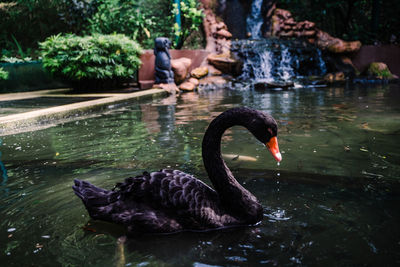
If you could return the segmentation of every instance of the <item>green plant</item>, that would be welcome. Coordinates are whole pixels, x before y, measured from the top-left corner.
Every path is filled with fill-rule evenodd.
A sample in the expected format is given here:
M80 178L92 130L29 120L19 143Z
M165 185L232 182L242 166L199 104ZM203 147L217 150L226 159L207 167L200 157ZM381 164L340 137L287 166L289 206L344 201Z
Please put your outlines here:
M101 33L103 34L120 33L127 35L140 42L147 38L151 37L149 28L155 24L153 21L154 17L149 16L140 11L138 1L136 0L99 0L97 11L89 21L88 30L92 33Z
M21 59L21 58L14 57L2 56L4 57L0 58L0 62L13 63L19 63L32 61L32 58L30 57L26 57Z
M81 37L71 34L63 36L59 35L51 36L38 45L40 45L44 68L54 75L59 76L73 82L75 87L85 87L89 86L98 87L102 84L109 87L110 82L114 85L120 85L123 81L133 78L141 62L140 60L141 48L136 42L121 34L104 35L98 34Z
M203 12L199 7L197 0L183 0L180 2L181 24L181 28L176 22L173 26L173 31L175 35L180 37L178 42L173 45L178 49L182 47L185 41L190 35L193 32L197 31L202 22L204 16ZM178 5L174 3L173 5L172 16L176 16L179 12Z
M346 40L360 40L363 44L386 43L399 43L399 36L400 22L398 15L400 11L400 7L395 0L387 0L383 1L373 0L356 0L352 1L346 0L279 0L275 1L278 8L287 9L292 12L294 19L298 21L309 20L315 22L319 28L327 32L336 37L342 38Z
M0 67L0 80L7 80L8 78L8 72L4 70L4 69Z

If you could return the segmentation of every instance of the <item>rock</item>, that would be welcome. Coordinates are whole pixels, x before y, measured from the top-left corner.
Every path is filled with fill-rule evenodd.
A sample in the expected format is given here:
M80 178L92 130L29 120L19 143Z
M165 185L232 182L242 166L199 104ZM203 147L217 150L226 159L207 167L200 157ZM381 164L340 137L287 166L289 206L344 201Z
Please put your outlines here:
M347 42L337 38L334 38L338 41L328 47L328 51L338 54L341 53L348 53L357 52L361 47L361 43L362 42L358 41Z
M350 42L344 41L338 38L333 37L327 33L320 30L318 30L316 36L317 42L316 42L318 47L323 50L328 50L328 51L336 54L343 53L348 53L357 52L361 47L361 43L360 41L356 41Z
M168 84L162 83L160 84L156 84L152 87L154 88L158 88L163 89L169 93L172 94L179 93L179 90L175 83L170 83Z
M181 83L186 79L188 72L188 70L192 62L192 60L188 58L182 57L184 58L180 58L171 60L171 67L174 73L174 79L176 84L180 84Z
M285 26L286 25L293 26L297 25L297 21L296 23L292 17L290 17L290 18L284 21Z
M276 8L274 12L274 16L275 15L279 18L286 20L292 17L292 16L291 12L283 9Z
M193 91L196 87L196 85L188 81L186 81L179 85L179 89L183 91Z
M217 31L222 30L226 30L226 31L228 30L227 26L224 22L220 21L222 22L216 23L216 27ZM230 34L229 31L228 33Z
M282 32L279 34L281 38L282 37L293 37L294 35L294 31L290 31L286 32Z
M214 66L208 64L207 68L208 67L209 74L213 76L218 76L222 75L222 72L214 67Z
M196 78L192 77L188 79L188 83L189 82L193 84L197 87L199 84L199 80Z
M281 88L285 90L289 88L294 86L294 83L292 82L260 82L254 84L254 88L257 90L262 90L276 88Z
M208 76L200 80L200 85L207 85L209 84L218 86L223 85L227 83L227 80L221 76Z
M334 76L335 81L345 81L346 78L344 73L342 72L336 72Z
M270 21L271 21L270 31L265 35L285 38L296 37L303 37L311 43L316 44L319 48L323 50L327 50L332 53L338 54L347 53L351 53L355 52L359 50L361 46L361 42L357 41L348 42L331 36L327 33L320 30L315 27L317 25L313 22L307 21L296 22L289 11L277 8L274 11Z
M314 44L316 42L315 38L308 38L307 40L310 44Z
M208 62L223 73L235 75L239 75L240 74L242 70L243 64L241 61L231 58L230 55L226 54L210 54L207 58Z
M342 72L344 73L346 77L353 78L357 75L358 71L352 63L351 59L345 54L340 54L326 53L324 58L325 60L326 66L330 66L328 67L331 71L336 72Z
M324 81L329 82L327 83L331 83L344 82L345 80L345 74L342 72L338 72L336 73L329 73L324 76Z
M191 76L195 78L200 79L208 75L209 70L208 69L205 65L204 67L198 67L192 70L191 72Z
M232 37L232 34L228 31L224 29L221 29L216 32L217 37L222 38L220 37L224 38L229 39Z
M217 1L202 0L203 10L205 16L203 20L203 27L205 34L207 44L206 46L206 50L213 53L226 53L230 51L230 45L231 47L230 40L233 35L229 32L225 23L217 20L216 16L213 9L217 3L215 2Z
M393 75L386 64L382 62L374 62L370 64L367 69L366 74L371 77L375 77L381 79L396 79L397 76Z
M303 32L302 31L302 36L311 37L316 35L316 31L312 30L308 30Z
M307 21L307 20L302 23L304 23L304 27L307 31L308 30L314 29L315 25L315 23L313 22Z
M287 32L288 31L292 30L292 26L288 25L284 25L286 26L283 26L283 30Z

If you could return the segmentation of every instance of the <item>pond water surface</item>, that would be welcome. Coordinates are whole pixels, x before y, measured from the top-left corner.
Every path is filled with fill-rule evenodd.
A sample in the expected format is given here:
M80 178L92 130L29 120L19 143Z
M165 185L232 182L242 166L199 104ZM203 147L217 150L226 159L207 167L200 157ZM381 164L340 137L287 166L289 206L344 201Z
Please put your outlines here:
M225 88L184 94L178 97L154 100L142 103L130 102L110 110L85 119L60 124L46 129L0 137L0 261L2 266L256 266L392 266L400 264L400 179L400 85L392 85L316 88L299 88L289 91L258 92L238 84ZM262 145L243 128L235 127L225 133L222 144L227 163L239 181L261 201L264 207L264 220L258 226L203 233L182 233L170 235L140 235L131 237L122 245L117 239L125 234L124 228L115 225L91 220L81 202L73 193L71 188L74 178L87 180L101 187L109 188L126 177L167 167L175 168L190 173L207 182L201 159L201 142L204 131L211 119L226 109L239 106L248 106L270 113L277 119L279 126L278 138L283 160L279 166Z

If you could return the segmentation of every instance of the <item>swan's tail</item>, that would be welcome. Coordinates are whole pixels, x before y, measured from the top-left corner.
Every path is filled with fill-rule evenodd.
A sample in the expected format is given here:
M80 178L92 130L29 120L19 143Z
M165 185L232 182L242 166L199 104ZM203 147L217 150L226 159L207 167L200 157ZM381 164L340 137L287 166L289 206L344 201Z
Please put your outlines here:
M72 187L75 193L83 202L91 217L95 219L100 219L107 220L110 214L110 209L112 208L112 204L117 200L116 192L115 192L97 187L88 182L75 179Z

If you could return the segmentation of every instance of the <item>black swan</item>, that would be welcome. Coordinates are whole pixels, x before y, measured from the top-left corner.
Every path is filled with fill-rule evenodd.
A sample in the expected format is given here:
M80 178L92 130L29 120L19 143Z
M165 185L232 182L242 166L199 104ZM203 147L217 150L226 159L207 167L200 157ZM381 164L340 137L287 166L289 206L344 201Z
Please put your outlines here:
M253 225L261 221L263 216L262 206L253 195L239 184L230 171L222 158L220 149L221 139L225 130L235 125L245 126L260 142L266 145L278 163L282 159L277 142L277 124L271 116L253 109L243 107L229 109L218 116L211 122L205 133L202 144L202 155L205 168L214 187L213 189L201 181L190 175L178 170L163 169L159 171L128 178L122 183L118 183L112 191L99 188L85 181L76 180L73 189L76 195L81 198L91 217L95 219L118 223L127 226L128 233L140 232L161 233L168 233L186 230L209 230L232 226Z

